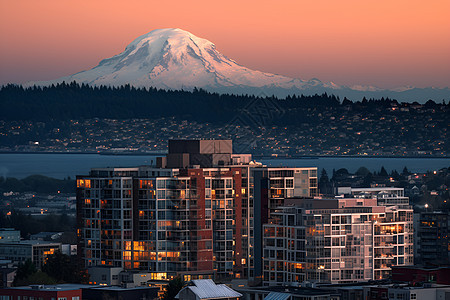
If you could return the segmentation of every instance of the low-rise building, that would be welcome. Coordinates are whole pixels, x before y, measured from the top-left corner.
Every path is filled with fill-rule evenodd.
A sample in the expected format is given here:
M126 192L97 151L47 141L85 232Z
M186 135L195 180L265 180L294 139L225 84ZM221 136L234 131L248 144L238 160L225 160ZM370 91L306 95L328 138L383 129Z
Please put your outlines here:
M394 284L389 285L369 286L363 288L364 290L364 299L373 300L419 300L423 299L430 300L450 299L450 286L446 285L425 284L422 286L414 286Z
M20 241L20 231L13 228L0 228L0 243L5 243L16 242Z
M57 251L61 251L61 243L47 242L44 241L28 240L18 242L0 243L0 259L11 260L15 264L23 263L27 260L31 260L37 268L41 268L45 262L48 256L53 254Z
M424 282L431 283L446 285L450 285L450 267L438 267L428 268L417 266L396 266L392 268L392 281L401 281L410 283L415 284Z
M102 266L96 266L94 267L89 267L88 269L89 279L89 283L92 284L115 286L120 285L121 281L119 279L119 275L124 269L120 267Z

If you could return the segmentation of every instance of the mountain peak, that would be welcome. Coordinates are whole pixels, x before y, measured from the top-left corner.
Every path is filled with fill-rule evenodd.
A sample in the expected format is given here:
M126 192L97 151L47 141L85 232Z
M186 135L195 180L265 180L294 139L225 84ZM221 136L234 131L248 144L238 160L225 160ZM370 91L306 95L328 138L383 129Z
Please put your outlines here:
M112 57L103 60L94 68L54 80L43 82L31 82L26 85L49 85L62 82L75 82L96 85L118 86L128 84L137 87L152 87L164 89L185 89L202 88L212 92L241 94L268 95L276 95L280 97L295 94L312 94L325 92L341 96L363 98L361 96L376 97L380 95L398 98L400 92L404 93L410 91L385 91L372 87L368 88L357 86L351 88L321 81L315 78L308 80L295 79L283 76L249 69L236 63L218 51L213 43L206 39L200 38L189 32L178 28L166 28L153 30L137 38L128 45L123 52ZM435 94L440 98L448 98L448 90L438 90ZM408 99L413 100L408 93Z
M177 28L167 28L154 30L137 38L128 45L123 52L110 58L102 60L99 65L90 70L80 72L70 76L38 84L46 85L64 81L69 82L73 81L95 85L120 85L129 84L139 87L152 87L168 89L190 89L197 87L208 89L214 91L224 88L248 86L257 88L268 85L277 85L281 82L291 85L302 81L282 76L251 70L240 65L220 53L212 42L198 37L187 31Z
M132 42L127 48L130 47L141 45L145 43L150 43L154 46L159 42L163 42L169 41L175 45L179 46L188 43L190 40L200 46L214 46L214 44L206 39L200 38L187 31L177 28L166 28L164 29L157 29L150 32L139 37Z

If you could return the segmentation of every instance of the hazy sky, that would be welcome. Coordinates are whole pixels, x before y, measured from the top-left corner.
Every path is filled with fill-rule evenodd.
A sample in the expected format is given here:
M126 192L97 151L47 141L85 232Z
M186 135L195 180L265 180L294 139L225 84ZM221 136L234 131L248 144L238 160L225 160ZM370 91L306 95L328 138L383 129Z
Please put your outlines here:
M94 67L100 60L122 52L127 44L139 36L157 28L181 28L215 43L218 50L242 65L254 69L304 79L316 78L346 85L372 85L387 88L409 85L424 87L428 86L443 87L450 86L450 0L444 0L273 0L233 0L223 1L205 0L173 1L131 0L0 0L0 84L53 79Z

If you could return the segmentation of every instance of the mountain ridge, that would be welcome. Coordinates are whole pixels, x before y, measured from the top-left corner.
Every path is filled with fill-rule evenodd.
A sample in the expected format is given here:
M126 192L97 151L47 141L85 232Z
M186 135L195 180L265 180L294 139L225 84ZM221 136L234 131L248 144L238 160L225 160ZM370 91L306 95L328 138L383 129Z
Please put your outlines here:
M357 85L350 87L337 85L332 82L323 82L318 79L304 80L250 69L227 57L217 50L215 44L181 29L175 28L167 28L154 30L135 39L119 54L102 60L94 68L49 81L29 82L24 86L38 85L43 86L57 83L74 81L91 85L103 85L118 86L128 84L138 87L153 87L162 89L181 90L191 90L195 88L202 88L211 92L262 95L284 97L294 94L302 94L309 95L317 93L331 93L338 96L357 100L364 97L373 98L390 97L398 100L411 102L415 101L424 102L429 99L439 101L443 99L450 100L450 89L421 88L399 88L392 90L384 90L376 87Z

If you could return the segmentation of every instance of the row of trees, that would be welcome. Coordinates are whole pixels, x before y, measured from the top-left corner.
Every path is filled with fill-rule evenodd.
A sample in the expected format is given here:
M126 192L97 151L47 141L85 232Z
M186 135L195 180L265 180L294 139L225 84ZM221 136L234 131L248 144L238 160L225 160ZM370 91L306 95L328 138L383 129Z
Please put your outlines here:
M269 97L262 98L251 95L234 95L211 93L198 89L191 91L170 91L154 89L136 88L127 85L119 87L109 87L105 86L95 87L73 82L69 84L63 83L46 87L34 87L26 88L15 85L7 85L0 88L0 119L9 121L14 120L62 120L73 119L106 118L126 119L135 118L178 117L199 122L228 122L228 116L246 108L249 103L257 99L263 102L275 102L287 114L283 118L284 122L291 117L292 121L302 119L298 115L303 109L324 107L345 108L350 107L355 110L366 110L372 107L389 107L393 104L398 105L397 100L385 99L364 99L359 102L353 102L346 99L342 101L336 96L327 94L308 96L289 96L284 99ZM433 107L441 105L430 100L425 106ZM405 103L401 105L411 105Z
M66 232L63 236L65 240L62 242L69 242L74 240L73 236L75 231L76 223L75 217L63 214L61 215L51 215L40 217L34 217L28 214L24 214L18 211L13 211L7 216L4 211L0 213L0 228L14 228L20 231L22 238L28 238L31 234L35 234L41 232Z
M22 179L18 179L10 177L5 178L5 177L0 176L0 192L7 192L11 191L18 192L31 192L29 191L40 193L57 193L58 191L64 193L75 193L76 188L75 180L72 180L69 178L62 180L49 177L41 175L32 175Z
M80 283L87 284L89 280L88 274L84 269L80 268L77 262L76 256L68 256L58 251L48 257L41 270L38 270L34 264L29 260L26 261L18 267L15 279L13 284L16 286L24 286L32 284L46 284L69 283Z

